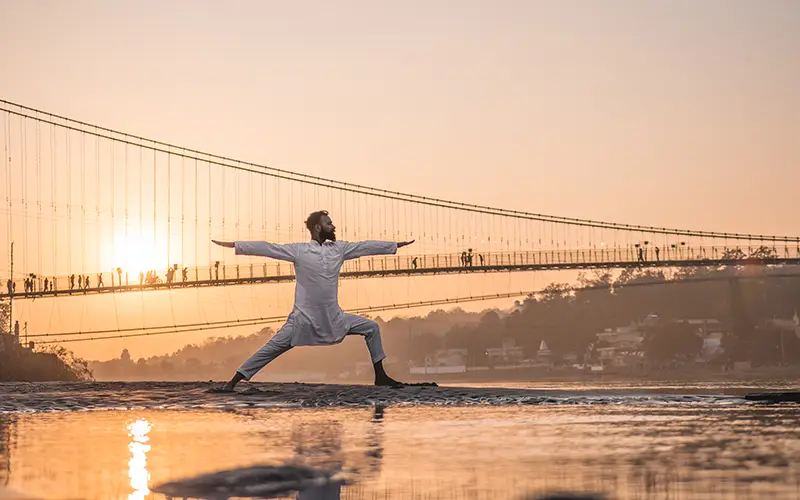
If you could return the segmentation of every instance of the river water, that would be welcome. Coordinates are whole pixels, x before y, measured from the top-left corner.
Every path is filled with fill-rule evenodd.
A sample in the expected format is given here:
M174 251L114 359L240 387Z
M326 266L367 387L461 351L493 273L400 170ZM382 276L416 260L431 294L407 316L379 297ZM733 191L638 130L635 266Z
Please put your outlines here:
M298 464L334 471L345 484L331 486L312 498L371 499L528 499L563 491L623 499L741 498L800 499L800 404L755 404L737 396L763 384L648 384L607 386L574 384L516 385L514 394L550 395L540 400L512 400L501 389L482 387L478 403L471 389L446 388L421 391L411 403L394 393L364 393L362 404L352 404L352 397L339 391L313 407L303 407L304 385L287 389L280 399L203 399L198 388L184 384L138 385L87 385L80 391L75 384L0 384L0 498L62 499L167 499L153 490L164 483L202 474L261 465ZM192 405L168 395L176 388L204 404ZM347 399L351 404L330 404L336 397ZM771 386L783 390L792 383ZM298 498L295 492L279 498ZM506 395L494 401L491 394Z

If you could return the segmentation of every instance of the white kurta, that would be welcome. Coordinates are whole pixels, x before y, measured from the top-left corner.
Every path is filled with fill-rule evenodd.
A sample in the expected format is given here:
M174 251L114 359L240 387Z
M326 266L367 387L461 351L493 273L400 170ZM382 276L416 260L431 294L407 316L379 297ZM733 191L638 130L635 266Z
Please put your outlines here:
M365 256L395 254L397 250L396 242L367 240L362 242L328 241L321 245L315 240L305 243L278 244L258 241L245 242L235 241L235 255L250 255L267 257L291 262L295 265L296 285L294 307L289 316L294 323L294 332L291 346L327 345L341 342L347 334L348 327L345 321L344 313L338 303L338 286L339 274L344 261Z

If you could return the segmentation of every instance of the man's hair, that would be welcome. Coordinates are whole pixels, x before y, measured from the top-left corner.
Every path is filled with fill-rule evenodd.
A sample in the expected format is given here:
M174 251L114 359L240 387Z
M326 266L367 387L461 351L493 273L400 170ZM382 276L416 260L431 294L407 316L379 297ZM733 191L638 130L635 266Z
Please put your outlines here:
M328 215L328 212L325 210L321 210L319 211L315 211L310 214L305 222L308 230L313 233L313 229L315 225L321 223L321 218Z

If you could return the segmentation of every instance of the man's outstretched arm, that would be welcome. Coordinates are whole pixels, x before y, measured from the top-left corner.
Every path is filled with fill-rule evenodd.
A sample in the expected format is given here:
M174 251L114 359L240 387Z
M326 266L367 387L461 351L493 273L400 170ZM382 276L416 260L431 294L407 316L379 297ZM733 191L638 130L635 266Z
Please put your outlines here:
M366 256L395 254L398 248L411 244L416 240L401 242L396 242L369 240L358 242L344 242L344 259L347 260Z
M249 255L265 257L292 262L296 261L297 253L297 243L287 244L279 244L261 241L241 241L231 242L212 240L212 242L223 247L230 248L235 248L235 255Z

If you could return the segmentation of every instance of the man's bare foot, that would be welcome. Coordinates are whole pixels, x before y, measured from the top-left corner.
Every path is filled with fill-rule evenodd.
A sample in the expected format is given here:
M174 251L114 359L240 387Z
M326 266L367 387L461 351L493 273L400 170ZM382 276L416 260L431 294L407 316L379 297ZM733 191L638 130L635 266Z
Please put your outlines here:
M241 380L245 378L242 374L237 371L234 375L233 378L222 387L215 387L208 390L208 392L217 393L231 393L235 392L235 387Z
M212 393L231 393L235 392L235 388L234 390L235 385L229 382L224 385L225 386L220 387L218 386L210 388L207 392Z
M383 376L376 376L374 383L374 385L379 386L401 386L406 385L399 381L393 379L387 375Z

